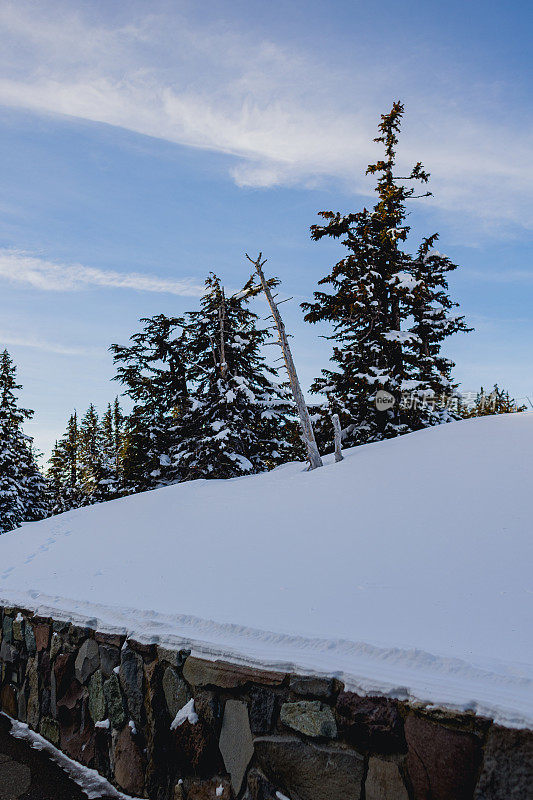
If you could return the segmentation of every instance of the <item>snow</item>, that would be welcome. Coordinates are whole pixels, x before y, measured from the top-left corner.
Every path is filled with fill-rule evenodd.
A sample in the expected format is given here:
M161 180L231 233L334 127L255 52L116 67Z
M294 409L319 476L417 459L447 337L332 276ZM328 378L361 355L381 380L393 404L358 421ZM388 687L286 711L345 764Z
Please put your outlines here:
M420 342L419 336L409 331L395 330L390 330L382 337L388 341L404 343L406 344L412 342Z
M417 286L417 280L407 272L401 271L391 276L391 283L395 283L398 287L411 290Z
M451 423L384 442L344 451L345 459L308 473L303 464L288 464L269 473L230 480L188 482L73 511L0 536L0 601L110 631L125 631L143 641L192 650L197 656L342 678L350 690L386 695L485 714L510 727L533 726L533 651L531 497L533 478L533 413L527 412Z
M170 727L171 730L174 730L186 721L193 725L198 722L198 716L195 710L194 699L191 699L178 711Z
M27 742L34 749L46 752L49 757L84 791L89 800L97 800L104 796L113 800L135 800L129 796L119 791L97 772L69 758L41 736L30 729L28 725L7 717L11 723L10 733L13 737Z

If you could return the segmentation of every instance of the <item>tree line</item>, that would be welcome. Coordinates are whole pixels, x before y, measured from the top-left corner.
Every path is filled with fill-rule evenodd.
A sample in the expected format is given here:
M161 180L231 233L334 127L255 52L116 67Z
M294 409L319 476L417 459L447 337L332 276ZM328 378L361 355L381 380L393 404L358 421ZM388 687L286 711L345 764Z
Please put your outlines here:
M39 470L31 441L23 432L23 425L34 413L18 407L15 368L7 351L2 354L0 377L0 533L29 521L77 507L196 478L229 478L258 473L304 455L294 401L287 382L277 380L277 371L265 360L264 349L271 335L250 307L250 301L263 290L253 274L239 292L227 296L219 276L209 274L199 309L172 318L162 314L141 320L142 326L127 345L111 344L118 380L133 405L130 413L124 414L117 397L100 418L92 403L80 419L74 411L63 436L56 442L45 475ZM419 162L404 176L396 175L396 149L404 108L396 102L389 113L382 116L376 141L383 147L383 157L368 167L367 174L376 176L376 204L355 213L321 212L322 223L311 226L312 240L339 239L344 251L309 302L301 304L308 323L328 322L333 349L330 367L323 369L310 389L320 400L310 409L320 452L333 451L332 414L338 417L343 448L380 440L467 416L523 410L507 393L495 386L492 407L483 389L468 407L448 404L458 388L452 377L453 362L442 354L442 345L452 334L471 331L449 295L447 275L458 267L435 249L437 233L423 239L414 255L406 250L408 201L431 194L415 187L427 184L430 176ZM387 393L392 404L384 410L376 402L377 392ZM274 277L267 283L272 289L279 283ZM408 392L412 402L402 402Z

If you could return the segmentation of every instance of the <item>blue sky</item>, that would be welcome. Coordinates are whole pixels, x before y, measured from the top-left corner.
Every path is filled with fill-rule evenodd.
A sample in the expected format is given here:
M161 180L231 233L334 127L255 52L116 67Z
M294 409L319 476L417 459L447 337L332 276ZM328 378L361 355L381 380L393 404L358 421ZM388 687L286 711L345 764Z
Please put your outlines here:
M421 159L432 175L433 198L412 205L413 249L418 236L440 231L439 249L461 266L451 279L451 290L476 332L456 337L446 349L457 362L455 375L466 391L498 381L520 397L533 396L532 354L533 322L531 103L531 17L525 2L343 2L126 2L27 2L0 3L0 150L0 343L13 353L24 388L22 400L37 412L28 430L45 453L63 430L71 409L84 410L91 400L100 408L118 391L107 345L128 340L140 317L195 309L205 274L214 269L230 288L238 288L249 275L243 252L263 250L293 301L283 306L303 384L308 385L328 359L328 345L317 328L304 324L296 301L307 298L341 253L340 245L310 242L309 229L319 210L355 210L372 201L371 185L363 172L379 151L372 141L379 116L397 98L406 104L406 116L399 152L401 166Z

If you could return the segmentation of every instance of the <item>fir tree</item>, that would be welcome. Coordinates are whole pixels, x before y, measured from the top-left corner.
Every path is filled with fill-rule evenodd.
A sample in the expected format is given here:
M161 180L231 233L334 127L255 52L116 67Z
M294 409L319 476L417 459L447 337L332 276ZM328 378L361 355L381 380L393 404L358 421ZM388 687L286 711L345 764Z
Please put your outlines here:
M187 357L186 336L183 319L179 317L167 317L163 314L140 320L146 324L141 332L133 335L129 346L111 345L115 363L118 365L116 378L126 387L126 393L132 400L135 406L125 422L120 446L123 452L123 481L126 492L141 491L169 484L179 479L179 475L170 458L170 452L177 442L180 410L186 405L188 396L187 383Z
M117 396L113 404L113 426L114 446L115 468L116 473L120 486L122 482L124 448L124 428L125 418Z
M212 273L206 281L206 292L201 301L201 310L187 314L187 336L189 365L189 379L192 385L190 401L183 408L180 421L182 440L173 450L173 460L184 480L196 478L228 478L263 471L293 456L296 451L290 440L294 426L294 411L286 389L274 381L275 371L266 365L261 349L269 333L256 327L257 316L248 307L248 299L259 291L251 277L241 292L227 298L218 278Z
M117 449L117 440L121 435L115 431L115 422L117 414L120 418L120 409L108 404L99 426L98 437L100 470L96 487L92 496L95 503L115 498L120 494L120 461Z
M384 157L368 167L367 174L376 175L378 200L373 209L347 214L321 212L327 224L311 226L311 235L316 242L324 237L341 238L348 252L319 283L332 288L333 292L317 291L314 302L303 304L307 321L314 323L325 321L332 325L334 369L324 370L311 389L325 396L327 401L319 428L322 440L331 440L330 413L340 414L344 442L347 446L391 437L454 417L448 410L433 410L433 403L425 402L428 397L452 395L451 370L454 364L441 356L440 349L443 341L454 332L467 329L463 317L448 313L455 304L448 298L446 274L456 266L432 249L436 235L425 240L414 257L402 248L409 234L406 205L408 199L431 194L415 195L416 188L405 188L406 180L427 184L429 176L419 161L404 179L395 175L396 149L403 111L402 103L395 103L390 113L383 116L376 141L384 147ZM393 407L383 412L374 405L378 390L388 391L396 399ZM401 402L404 391L414 392L412 403Z
M33 416L33 411L18 407L16 392L22 388L16 381L16 369L7 350L0 356L0 533L4 533L18 527L24 522L40 519L48 514L44 480L37 465L31 438L23 433L23 424Z
M411 314L414 322L409 329L412 338L405 354L406 370L409 374L411 390L408 395L408 402L403 404L408 416L410 428L415 429L449 421L458 417L452 399L458 385L453 383L451 373L455 363L441 354L441 345L447 337L457 332L466 332L472 330L466 326L464 317L452 312L459 305L453 302L448 295L447 273L458 268L449 259L435 250L433 246L439 235L435 234L423 241L410 267L410 274L413 280L410 304L406 305L405 312Z
M78 440L79 444L78 453L78 478L80 486L85 494L89 499L94 494L103 475L102 462L102 455L100 447L100 435L98 414L92 402L80 422Z
M51 514L58 514L87 504L88 500L78 481L78 466L79 432L76 411L69 418L66 432L55 444L49 460L49 466L46 474L48 487L48 492L51 499Z
M114 404L109 404L100 422L94 404L90 405L79 426L76 411L71 415L65 434L56 442L51 455L47 472L48 492L51 499L52 513L56 514L78 507L115 498L121 494L122 476L122 456L124 419L117 397Z
M465 418L470 418L489 415L515 413L527 410L527 406L520 403L509 395L508 391L499 388L498 384L494 384L493 390L488 393L481 387L473 403L463 402L460 407L461 415Z

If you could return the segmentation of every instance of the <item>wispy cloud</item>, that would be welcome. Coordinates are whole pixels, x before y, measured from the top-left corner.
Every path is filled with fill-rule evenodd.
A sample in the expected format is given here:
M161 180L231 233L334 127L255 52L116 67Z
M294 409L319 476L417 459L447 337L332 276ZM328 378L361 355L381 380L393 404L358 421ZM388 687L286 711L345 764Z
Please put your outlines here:
M40 337L34 336L21 336L8 333L0 330L0 351L9 346L26 347L39 350L50 353L69 356L81 356L101 357L106 355L105 349L100 349L81 346L67 345L56 342L52 342L44 340Z
M14 283L25 284L44 291L75 291L93 287L128 289L151 292L166 293L185 296L199 296L203 294L203 288L191 278L177 279L169 279L141 273L126 273L89 267L78 264L58 264L12 249L0 249L0 277Z
M434 197L429 203L458 217L465 214L493 225L495 221L530 226L533 215L533 169L530 154L531 121L521 115L516 124L507 119L495 120L491 86L485 87L486 103L482 106L483 86L476 86L468 96L468 75L450 74L450 58L443 60L442 79L426 80L423 53L410 52L410 58L395 59L394 69L363 47L353 50L351 64L335 64L335 53L328 53L327 64L292 43L286 46L228 27L194 27L180 12L180 4L151 4L152 13L141 16L133 3L127 21L104 22L75 12L75 4L50 1L46 6L21 0L1 4L0 31L2 39L0 103L101 122L191 147L208 149L233 156L229 171L239 186L307 185L333 178L349 190L367 193L369 185L363 176L365 165L377 155L372 140L378 115L394 100L399 86L407 103L408 117L401 151L404 164L421 159L432 172Z

